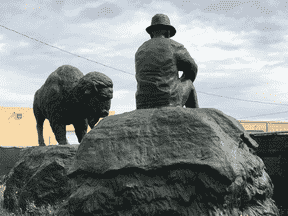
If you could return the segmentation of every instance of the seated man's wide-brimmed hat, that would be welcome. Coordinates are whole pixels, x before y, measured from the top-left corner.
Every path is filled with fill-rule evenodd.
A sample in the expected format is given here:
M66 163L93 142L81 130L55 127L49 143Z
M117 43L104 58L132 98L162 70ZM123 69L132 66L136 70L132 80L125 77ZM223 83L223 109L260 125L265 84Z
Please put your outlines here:
M164 14L156 14L152 19L151 26L147 27L146 29L147 33L151 34L152 31L156 30L165 29L170 30L170 37L173 37L176 33L176 29L170 24L170 20L168 16Z

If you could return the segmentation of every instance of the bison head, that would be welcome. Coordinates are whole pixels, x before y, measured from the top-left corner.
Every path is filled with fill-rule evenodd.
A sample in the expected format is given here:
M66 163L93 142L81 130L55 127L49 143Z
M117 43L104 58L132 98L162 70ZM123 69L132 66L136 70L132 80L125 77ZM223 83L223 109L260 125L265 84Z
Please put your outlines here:
M102 73L98 72L90 72L83 77L83 89L83 96L82 101L87 113L90 117L91 116L105 117L109 115L109 112L111 104L111 100L113 97L113 85L112 81L109 77Z
M67 113L71 110L73 110L73 113L79 118L86 118L91 125L99 120L99 118L108 116L111 104L111 100L113 97L113 85L112 81L109 77L102 73L98 72L90 72L81 78L78 83L71 92L65 102L67 104L63 107L66 107ZM65 116L65 110L63 109L64 114Z

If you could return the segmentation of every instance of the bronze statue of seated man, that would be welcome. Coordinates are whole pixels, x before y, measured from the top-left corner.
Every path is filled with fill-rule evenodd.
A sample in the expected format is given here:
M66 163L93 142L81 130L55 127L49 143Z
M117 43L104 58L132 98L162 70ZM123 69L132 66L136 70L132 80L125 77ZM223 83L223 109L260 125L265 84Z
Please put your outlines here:
M174 107L179 106L189 108L199 108L197 96L193 83L196 78L198 68L195 62L183 45L169 38L175 35L176 31L174 27L170 25L170 21L167 15L161 14L156 14L152 19L151 25L146 30L150 35L151 39L143 43L137 51L135 55L136 78L137 82L136 103L137 109L144 109L165 107L170 106ZM178 71L182 71L183 75L180 79L179 77Z

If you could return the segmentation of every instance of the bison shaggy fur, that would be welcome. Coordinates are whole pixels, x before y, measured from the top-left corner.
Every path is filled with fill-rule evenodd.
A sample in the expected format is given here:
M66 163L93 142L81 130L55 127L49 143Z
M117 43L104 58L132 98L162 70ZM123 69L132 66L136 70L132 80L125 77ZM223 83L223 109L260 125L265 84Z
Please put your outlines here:
M113 84L111 79L103 73L97 72L92 72L88 73L84 76L82 72L75 67L68 65L63 65L50 74L46 81L39 90L36 91L33 104L33 110L37 124L38 140L39 146L45 146L43 135L43 124L46 118L49 120L53 132L59 145L64 145L69 144L66 138L66 125L73 124L79 143L80 143L87 131L88 123L91 130L101 117L105 117L108 116L113 96Z

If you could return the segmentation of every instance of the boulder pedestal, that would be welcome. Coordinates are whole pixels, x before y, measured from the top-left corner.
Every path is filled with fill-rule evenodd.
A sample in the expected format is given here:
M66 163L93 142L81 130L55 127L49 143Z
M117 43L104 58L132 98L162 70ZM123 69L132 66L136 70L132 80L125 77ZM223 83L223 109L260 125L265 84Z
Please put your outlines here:
M55 145L53 146L41 146L26 148L20 151L19 159L6 177L6 188L4 192L4 203L3 207L7 210L15 213L21 209L25 212L28 204L34 202L36 207L47 206L48 204L53 205L57 205L70 196L69 178L67 176L67 172L73 160L79 145Z
M250 215L279 215L279 211L272 199L273 185L270 178L266 172L264 162L254 153L258 145L249 135L238 121L216 109L201 108L195 109L176 107L167 107L158 109L142 109L105 118L83 138L67 176L71 179L71 194L59 209L57 215L149 215L185 215L189 216L210 215L225 215L229 216Z

